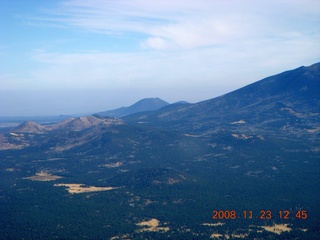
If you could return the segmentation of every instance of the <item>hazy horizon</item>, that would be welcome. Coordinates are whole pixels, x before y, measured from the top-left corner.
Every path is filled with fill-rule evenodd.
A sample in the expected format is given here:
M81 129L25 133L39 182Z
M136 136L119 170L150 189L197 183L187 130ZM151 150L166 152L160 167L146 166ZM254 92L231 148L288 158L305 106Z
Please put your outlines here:
M315 0L301 1L211 1L207 0L193 1L161 1L143 2L139 0L109 1L87 0L31 1L14 1L0 2L1 37L0 42L0 116L54 116L64 114L94 113L130 105L143 98L150 97L158 97L170 103L182 100L190 102L197 102L219 96L274 74L319 62L320 43L320 2Z
M27 91L19 90L0 91L0 108L4 109L8 102L12 108L8 109L6 115L0 113L0 117L21 116L49 116L68 115L91 114L101 111L111 110L129 106L144 98L154 98L158 97L171 104L180 101L186 101L190 103L195 103L222 95L228 92L213 92L211 96L209 92L207 96L203 95L203 99L196 96L189 96L187 100L183 98L188 94L182 91L178 93L174 93L171 89L166 90L166 94L159 96L157 91L145 93L137 90L123 90L119 89L115 91L111 91L94 89L80 89L72 90L68 89L66 90L31 90ZM15 109L23 107L23 114L16 114ZM121 91L122 91L125 98L121 98ZM19 99L14 99L17 95Z

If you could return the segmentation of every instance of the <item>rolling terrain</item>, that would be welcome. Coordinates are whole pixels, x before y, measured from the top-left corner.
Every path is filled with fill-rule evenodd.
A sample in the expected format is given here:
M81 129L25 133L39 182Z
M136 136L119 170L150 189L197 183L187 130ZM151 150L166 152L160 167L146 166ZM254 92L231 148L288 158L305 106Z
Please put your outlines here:
M117 118L98 115L67 119L55 124L39 124L29 121L0 133L0 239L202 239L223 238L236 239L242 238L273 239L318 239L320 235L319 224L320 146L320 63L307 67L302 67L269 77L222 96L193 104L179 103L166 105L148 112L136 111L132 114Z

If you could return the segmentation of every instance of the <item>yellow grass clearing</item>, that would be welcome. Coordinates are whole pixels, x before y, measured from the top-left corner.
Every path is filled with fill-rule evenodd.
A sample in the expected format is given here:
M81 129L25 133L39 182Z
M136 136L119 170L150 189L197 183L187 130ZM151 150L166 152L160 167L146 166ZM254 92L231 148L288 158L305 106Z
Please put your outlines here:
M76 194L80 193L91 192L106 191L111 190L116 188L112 187L100 187L90 186L86 186L83 184L54 184L54 186L62 186L67 187L67 191L72 194Z
M247 140L246 139L252 138L254 137L244 134L232 134L233 137L237 139Z
M113 163L105 164L101 165L101 166L109 168L114 168L119 167L124 164L121 162L115 162L117 163Z
M234 238L245 238L249 235L245 234L233 234L229 235L227 234L223 235L218 233L214 233L210 235L210 238L218 238L218 239L223 237L223 239L230 239L231 237Z
M166 232L169 231L170 228L168 227L158 227L159 225L159 220L154 218L148 221L145 221L135 224L139 226L144 226L146 227L138 231L162 231Z
M243 124L247 123L243 120L239 120L239 121L232 122L231 124Z
M201 225L206 226L222 226L226 223L217 222L219 223L204 223Z
M232 234L231 236L234 238L245 238L249 235L247 234Z
M64 177L60 176L52 175L46 172L42 171L37 173L36 174L36 175L29 177L24 178L22 179L26 179L34 181L51 181L62 178Z
M201 135L188 134L184 134L184 136L191 137L200 137Z
M287 228L288 224L276 224L272 226L263 226L261 227L268 231L273 232L277 234L280 234L285 231L290 232L292 229L288 227Z
M314 133L320 131L320 127L317 127L313 129L308 129L307 131L310 133Z
M212 234L211 234L210 238L219 238L224 236L222 234L214 233Z

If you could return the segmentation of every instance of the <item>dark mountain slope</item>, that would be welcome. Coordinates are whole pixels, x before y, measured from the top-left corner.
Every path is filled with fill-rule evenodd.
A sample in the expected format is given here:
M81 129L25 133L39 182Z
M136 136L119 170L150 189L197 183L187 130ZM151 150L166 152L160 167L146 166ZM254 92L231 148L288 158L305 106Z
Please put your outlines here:
M309 67L302 67L266 78L237 90L219 97L194 104L186 105L179 105L170 109L164 108L151 113L144 113L137 114L123 118L127 122L134 124L143 122L145 126L158 126L176 130L197 133L207 133L220 128L231 130L236 129L242 131L260 131L265 130L270 131L289 130L293 133L302 132L315 131L320 117L320 62Z
M135 113L148 111L152 111L157 110L169 104L163 100L159 98L145 98L128 107L124 107L113 110L97 113L97 115L104 116L122 117L128 115Z

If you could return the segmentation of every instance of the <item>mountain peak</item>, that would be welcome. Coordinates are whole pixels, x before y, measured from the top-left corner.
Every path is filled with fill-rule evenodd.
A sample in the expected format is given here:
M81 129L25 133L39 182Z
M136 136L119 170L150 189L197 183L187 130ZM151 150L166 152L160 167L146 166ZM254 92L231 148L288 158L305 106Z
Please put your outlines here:
M94 126L101 124L109 125L112 124L117 124L115 125L122 124L123 122L123 121L119 119L115 118L100 118L96 116L82 116L84 117L79 117L74 119L70 121L66 124L66 127L73 130L78 131Z
M14 132L33 133L42 133L46 131L46 128L32 121L26 121L21 124L14 129Z
M135 112L150 111L157 110L162 107L168 105L168 103L161 99L157 97L158 98L145 98L140 100L134 104L130 106L131 110Z
M98 113L96 115L105 116L122 117L128 115L140 112L153 111L157 110L169 104L165 101L157 97L155 98L145 98L140 100L132 105L128 107L124 107L116 109Z

